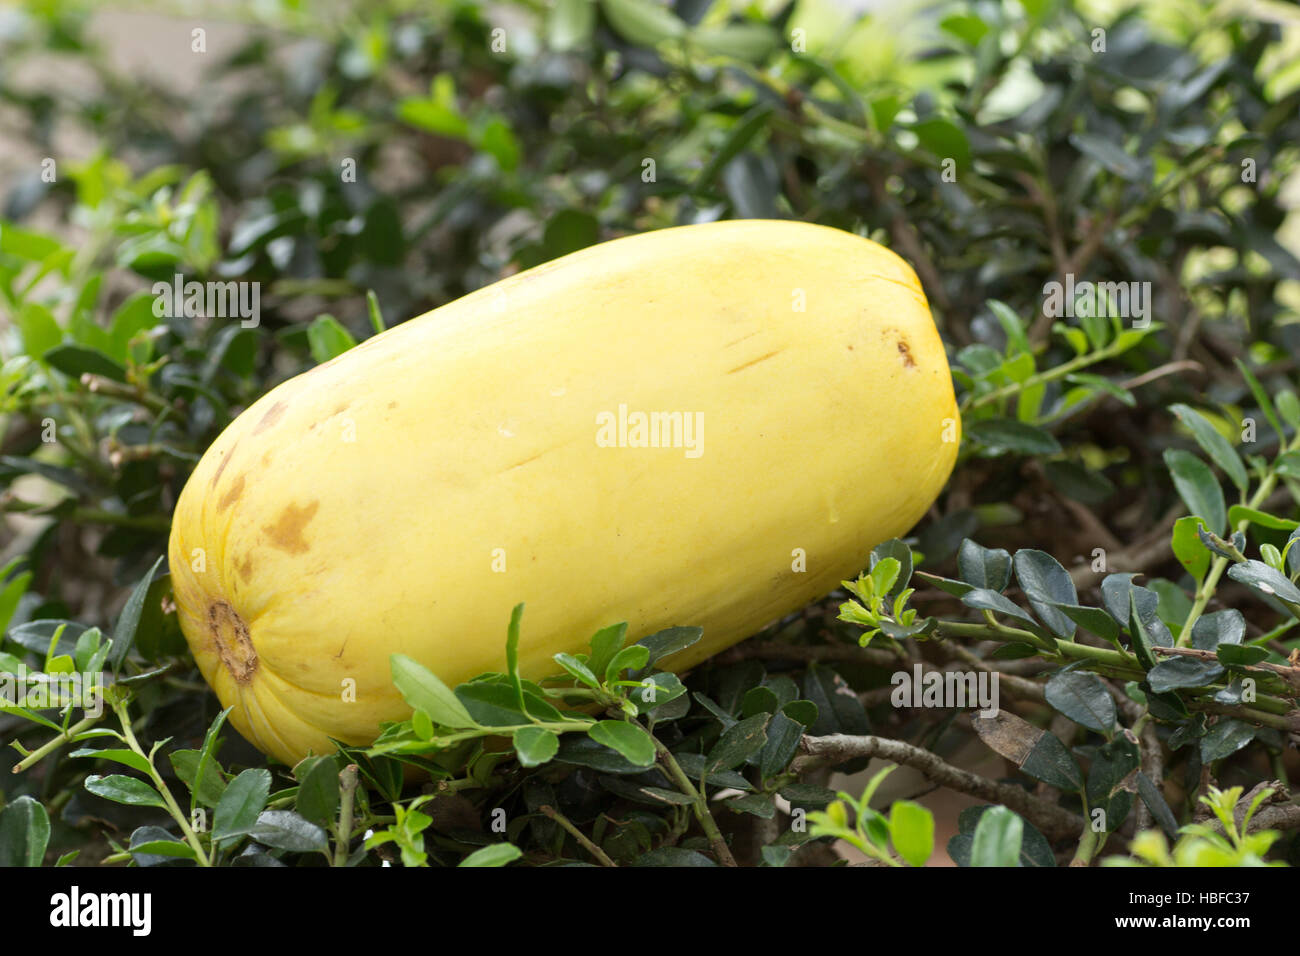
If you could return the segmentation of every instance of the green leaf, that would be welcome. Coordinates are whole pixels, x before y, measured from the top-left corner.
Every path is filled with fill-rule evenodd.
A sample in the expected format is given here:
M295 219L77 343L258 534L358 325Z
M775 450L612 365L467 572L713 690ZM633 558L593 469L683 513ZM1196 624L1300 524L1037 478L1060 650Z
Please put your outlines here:
M165 556L160 556L149 570L133 589L119 617L113 634L112 645L108 659L114 674L118 672L129 650L134 642L144 608L144 601L154 577Z
M718 27L705 27L691 31L691 39L707 53L755 64L763 63L771 54L777 43L777 35L768 25L754 22L728 24Z
M1246 623L1243 614L1234 608L1202 615L1193 626L1192 637L1192 647L1203 650L1217 650L1220 645L1240 645L1245 637Z
M342 354L358 343L348 330L331 315L325 314L316 319L308 326L307 335L310 351L315 361L319 364L326 362Z
M1201 517L1212 532L1217 534L1223 531L1227 523L1227 512L1222 488L1207 465L1191 453L1175 449L1167 449L1163 456L1176 488L1192 514Z
M1211 684L1224 674L1223 668L1216 663L1195 658L1178 656L1161 660L1147 673L1147 679L1153 692L1160 694L1179 689L1207 686Z
M1199 586L1210 566L1211 555L1199 538L1198 530L1202 525L1202 520L1192 514L1178 519L1174 525L1171 544L1172 550L1175 556Z
M762 750L767 741L766 729L771 717L764 713L742 720L726 730L708 754L706 766L709 773L721 770L730 770L744 763L752 756Z
M402 694L406 702L414 709L422 709L439 725L455 729L470 728L476 725L466 708L456 696L439 678L418 662L405 655L395 654L390 656L390 665L394 684Z
M1090 632L1109 641L1114 642L1119 638L1120 628L1107 611L1101 609L1083 606L1058 603L1054 606L1081 627Z
M703 628L677 626L665 629L643 638L635 643L646 647L651 652L646 667L657 665L659 661L693 645L702 638Z
M932 812L916 803L905 800L896 800L890 809L890 834L895 850L913 867L924 866L933 851L934 841L934 820Z
M24 795L11 800L0 812L0 867L39 867L42 863L49 842L50 824L47 811L41 803L30 796Z
M968 606L982 610L988 610L1014 618L1037 628L1037 623L1031 615L999 593L988 589L975 589L962 596L961 601Z
M514 731L512 740L519 762L526 767L534 767L549 762L559 750L559 738L554 732L538 727L521 727Z
M592 673L603 673L615 656L622 648L625 641L628 623L624 622L603 628L595 633L590 641L591 653L588 665Z
M1258 405L1276 434L1281 437L1284 433L1284 429L1273 404L1263 387L1256 377L1242 359L1234 357L1234 362L1243 378L1247 383Z
M540 720L559 720L563 718L560 712L542 697L527 690L524 691L525 710L515 689L507 680L477 680L459 686L455 692L456 696L465 707L474 722L482 727L507 727L530 723L530 716Z
M623 671L628 670L636 672L648 666L650 651L644 645L634 644L620 650L607 665L605 669L605 681L612 682L619 679Z
M1221 716L1218 722L1200 739L1200 752L1202 763L1207 765L1216 760L1222 759L1240 750L1253 740L1257 732L1256 728L1242 721Z
M1016 552L1013 561L1018 582L1039 619L1057 636L1072 641L1076 628L1074 621L1055 607L1057 603L1075 605L1078 601L1076 589L1068 573L1052 556L1044 552L1030 549L1023 549Z
M249 833L255 827L268 799L272 776L268 770L260 768L252 768L243 771L229 783L215 809L212 836L213 842L220 842Z
M1276 395L1276 406L1280 415L1291 428L1300 431L1300 401L1295 392L1288 389L1280 392Z
M1005 807L995 806L981 815L974 834L969 863L973 867L1015 867L1020 865L1020 851L1023 834L1023 822L1019 816Z
M1253 559L1231 565L1227 572L1229 577L1255 588L1262 592L1287 602L1300 604L1300 588L1285 575L1264 563Z
M1023 771L1033 777L1065 791L1078 792L1083 789L1084 782L1082 772L1077 762L1056 736L1049 732L1044 732L1020 766Z
M1241 505L1235 505L1228 509L1228 524L1234 528L1239 526L1242 521L1247 521L1258 526L1274 530L1295 530L1300 527L1300 521L1279 517L1260 510Z
M553 658L564 670L576 679L592 688L599 688L600 682L588 667L578 659L567 653L557 653Z
M586 767L605 773L614 774L643 774L646 766L632 763L620 754L586 735L567 734L562 737L560 749L555 758L558 762ZM741 776L740 780L748 789L748 785ZM703 755L698 755L699 760L703 761Z
M695 180L694 187L695 192L703 192L710 189L724 168L749 145L752 140L767 127L774 109L770 103L760 102L754 106L733 125L724 141L711 156Z
M216 754L220 744L219 733L232 708L227 707L216 716L206 732L203 745L199 752L193 775L186 781L191 790L191 811L201 802L208 806L214 806L226 786L221 776L222 769L217 760ZM173 767L180 773L181 769L174 758Z
M1108 138L1086 134L1072 133L1069 137L1070 143L1082 153L1097 161L1106 170L1128 181L1136 181L1144 177L1144 164L1127 153Z
M1080 725L1096 731L1108 737L1113 733L1117 714L1115 702L1101 678L1090 672L1075 670L1065 670L1054 675L1045 686L1045 698L1051 706Z
M1158 786L1139 769L1137 776L1137 784L1139 794L1154 818L1169 839L1173 839L1177 837L1178 823Z
M1031 351L1024 323L1018 314L1003 302L992 298L986 304L1001 326L1007 338L1007 351L1010 356L1019 353L1027 353Z
M1270 652L1265 648L1253 645L1246 645L1222 644L1216 650L1217 659L1226 666L1239 667L1250 667L1268 658Z
M44 361L52 367L78 381L85 374L97 375L123 383L128 382L125 368L98 350L75 344L61 344L47 351L44 356Z
M295 809L304 818L310 821L323 824L332 821L339 808L340 786L338 763L333 756L312 756L301 761L294 767L294 776L300 782L295 799Z
M138 779L121 775L89 775L83 785L91 793L117 803L136 806L150 806L162 808L166 806L159 793L149 784Z
M517 706L525 713L527 712L522 683L518 668L518 647L520 639L520 624L524 606L522 602L513 607L508 628L506 647L507 674Z
M1137 591L1135 587L1129 594L1130 606L1129 632L1132 639L1132 649L1143 669L1149 671L1156 665L1157 660L1152 649L1153 646L1169 646L1173 642L1166 643L1159 639L1159 635L1154 634L1149 626L1149 622L1139 609Z
M132 750L126 749L105 749L81 748L66 754L71 758L106 759L126 766L141 773L146 774L150 773L150 764L146 758Z
M28 301L23 303L16 317L16 324L22 338L24 350L29 357L40 361L48 351L58 346L62 340L63 333L52 312L45 306L34 301Z
M989 31L988 25L978 15L964 12L951 14L939 22L939 28L956 37L972 47L976 46Z
M627 721L613 720L602 720L592 725L587 732L591 739L617 752L634 765L644 767L652 766L655 761L655 749L653 741L644 729L638 725Z
M513 861L522 857L523 853L519 848L509 843L495 843L476 850L459 863L458 867L502 867Z
M197 855L192 847L182 841L171 839L160 839L158 840L146 840L139 843L132 842L129 848L129 852L139 865L148 865L141 860L142 857L157 856L172 858L197 860Z
M686 32L686 25L665 7L650 0L600 0L601 9L611 26L622 38L633 44L652 47L663 41L682 37Z
M1300 449L1285 452L1278 457L1274 464L1274 471L1283 477L1300 478Z
M913 560L910 547L900 539L895 538L879 543L870 553L870 567L873 574L882 561L891 560L897 564L892 583L885 591L891 598L895 597L907 588L913 573Z
M375 333L380 334L386 330L386 324L382 314L377 296L373 290L368 290L366 295L368 316Z
M262 811L248 835L263 845L292 852L325 851L328 847L327 835L322 828L308 821L293 811L281 810Z
M1001 454L1011 452L1028 455L1049 455L1061 452L1061 446L1049 432L1024 422L1006 418L991 418L972 423L966 430L966 435L972 440L983 446L989 454Z
M1193 408L1184 404L1175 404L1169 407L1189 429L1200 446L1224 472L1238 489L1244 493L1249 486L1249 478L1245 466L1237 452L1224 436L1215 428L1213 424Z
M760 777L765 780L775 776L786 769L796 754L805 730L805 725L793 720L785 712L776 712L772 717L766 729L767 740L761 751L759 762Z
M930 117L914 124L911 128L916 135L923 149L941 159L954 159L959 170L969 168L971 158L971 147L965 131L955 123L942 117Z
M971 867L971 853L974 834L983 815L992 809L994 805L979 805L964 808L958 816L959 833L948 841L948 853L959 867ZM1024 867L1056 867L1056 860L1050 844L1033 825L1022 820L1023 828L1018 865Z
M552 48L561 52L585 48L589 44L594 28L596 8L593 0L557 0L547 17L547 37Z
M813 662L804 673L803 696L817 708L816 722L809 726L808 732L815 736L837 733L856 735L870 734L871 730L864 707L858 697L839 673L824 665Z

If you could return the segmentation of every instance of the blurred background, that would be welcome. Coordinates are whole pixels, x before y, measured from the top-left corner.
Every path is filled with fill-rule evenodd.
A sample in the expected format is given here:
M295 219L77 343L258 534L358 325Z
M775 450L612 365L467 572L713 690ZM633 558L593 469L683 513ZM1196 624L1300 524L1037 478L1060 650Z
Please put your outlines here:
M373 333L517 271L625 233L722 218L798 217L882 240L915 265L951 352L962 395L1014 382L1108 344L1076 320L1060 335L1041 314L1043 284L1069 272L1153 283L1161 331L1130 354L1104 353L1106 377L1055 382L1018 409L1021 421L1061 437L1045 468L1007 459L1007 446L972 430L957 477L917 535L931 568L943 567L966 534L992 545L1051 547L1063 563L1088 555L1100 522L1117 552L1154 560L1141 546L1178 503L1159 462L1167 403L1205 394L1230 405L1250 400L1231 363L1245 355L1266 381L1286 380L1300 351L1300 180L1300 16L1295 5L1265 0L976 0L966 3L869 0L591 0L119 3L32 0L0 7L0 332L4 505L0 552L3 625L50 617L106 624L163 548L171 507L189 469L218 431L267 388ZM149 285L175 275L260 282L262 321L254 330L212 317L158 322L150 312ZM931 727L937 753L997 778L1006 768L973 738L955 741ZM852 681L883 725L898 720L878 692L883 675L865 670ZM183 655L174 624L160 619L146 654ZM946 841L966 799L931 793ZM909 770L890 777L886 799L928 789ZM834 599L807 626L856 642L833 617ZM1025 319L1021 330L1000 321L990 299ZM58 445L40 440L45 421L58 421Z

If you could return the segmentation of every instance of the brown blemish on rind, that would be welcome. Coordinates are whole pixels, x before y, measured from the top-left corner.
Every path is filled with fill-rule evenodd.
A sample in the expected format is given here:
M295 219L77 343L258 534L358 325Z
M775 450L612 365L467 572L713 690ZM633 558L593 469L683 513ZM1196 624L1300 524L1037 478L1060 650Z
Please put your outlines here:
M208 622L209 630L221 661L238 684L245 685L251 682L258 665L258 659L247 625L227 602L217 601L210 605L208 611Z
M887 340L893 338L902 364L905 368L914 369L918 367L911 353L910 346L906 337L899 329L890 327L882 330L882 338Z
M287 407L286 403L282 401L278 401L270 407L259 421L251 434L257 434L274 425L283 415Z
M751 361L729 370L726 374L733 374L748 368L773 357L780 354L780 349L761 356Z
M245 555L244 560L237 566L240 576L246 583L251 580L252 572L252 566L251 555Z
M537 460L543 456L546 452L539 452L539 453L518 462L510 466L505 470L512 470Z
M233 453L238 444L238 440L235 441L222 459L210 483L210 487L214 489L220 480L223 473L233 456Z
M241 474L235 480L225 494L223 495L218 504L218 513L227 510L241 495L244 489L245 483L245 475Z
M263 529L272 545L289 553L304 553L309 550L309 546L303 535L303 530L312 519L319 508L319 501L314 501L300 508L292 503L285 507L274 525L265 525Z

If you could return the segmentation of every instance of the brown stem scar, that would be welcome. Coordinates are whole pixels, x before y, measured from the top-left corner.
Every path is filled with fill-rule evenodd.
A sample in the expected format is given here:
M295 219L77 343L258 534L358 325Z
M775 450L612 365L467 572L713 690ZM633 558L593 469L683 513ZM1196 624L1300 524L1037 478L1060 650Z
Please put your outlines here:
M258 667L258 657L250 636L248 626L229 604L223 601L216 601L209 606L208 615L209 629L221 660L224 665L238 683L242 685L250 682Z

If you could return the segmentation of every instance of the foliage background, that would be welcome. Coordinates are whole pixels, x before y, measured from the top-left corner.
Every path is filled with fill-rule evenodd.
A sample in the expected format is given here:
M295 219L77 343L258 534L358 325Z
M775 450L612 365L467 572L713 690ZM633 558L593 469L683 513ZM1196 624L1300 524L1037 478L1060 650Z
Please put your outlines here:
M645 0L417 4L269 2L155 9L160 62L183 58L196 83L123 62L95 4L36 0L0 11L0 322L4 559L13 558L0 599L10 655L47 653L55 620L112 634L131 590L163 552L171 507L193 463L224 425L270 386L374 333L367 292L390 325L508 274L615 235L716 218L791 217L857 231L890 245L916 266L953 359L968 435L953 482L909 542L927 571L952 577L961 541L1050 552L1096 604L1095 548L1105 549L1108 570L1146 573L1172 631L1188 621L1198 588L1169 548L1175 520L1189 511L1214 519L1213 493L1185 492L1171 476L1167 451L1198 448L1171 405L1194 406L1236 446L1244 418L1259 422L1259 455L1293 440L1295 424L1269 415L1235 363L1243 361L1269 396L1293 390L1300 343L1296 147L1300 139L1300 39L1294 7L1275 3L1114 3L1035 0L896 5L864 15L823 2L675 2L672 15ZM836 617L842 593L775 627L759 641L801 649L726 658L692 677L693 691L793 678L806 698L845 680L861 698L849 713L822 713L810 734L870 732L951 754L971 735L956 713L896 712L879 693L893 667L856 650L861 629ZM136 732L196 748L216 713L167 612L165 575L145 595L127 672L167 672L138 686ZM116 805L85 790L88 762L55 755L4 783L6 801L31 794L49 808L55 851L82 848L83 860L108 857L137 825L158 825L156 809ZM1043 315L1043 285L1066 275L1151 283L1158 326L1148 334ZM173 275L261 282L262 325L153 318L149 285ZM1229 576L1199 611L1239 607L1274 664L1291 652L1287 609ZM1294 772L1287 733L1269 728L1215 764L1214 779L1249 787ZM1205 784L1199 759L1172 753L1164 793L1186 823ZM653 807L620 837L619 859L633 859L664 839ZM1296 518L1295 478L1281 470L1258 505L1287 523ZM1099 739L1033 700L1019 710L1081 748ZM918 578L912 605L949 619L974 612ZM586 781L599 807L567 794L576 820L627 807ZM222 758L230 769L265 765L228 730ZM33 748L50 734L12 715L4 730ZM475 840L436 825L443 863ZM907 642L889 652L943 663L939 644ZM1286 526L1250 528L1250 545L1286 546ZM189 51L194 26L210 30L208 53ZM490 786L470 801L478 813L500 796ZM705 749L727 724L694 731ZM757 839L769 844L777 831L762 815ZM44 158L57 162L54 182L41 177Z

